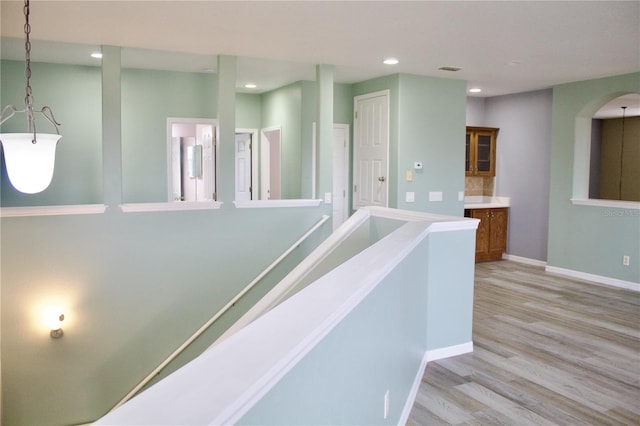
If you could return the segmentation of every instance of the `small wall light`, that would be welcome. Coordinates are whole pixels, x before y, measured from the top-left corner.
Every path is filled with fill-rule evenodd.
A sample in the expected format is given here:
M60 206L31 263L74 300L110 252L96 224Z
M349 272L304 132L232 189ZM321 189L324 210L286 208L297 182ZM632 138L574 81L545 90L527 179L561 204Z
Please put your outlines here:
M50 330L50 336L53 338L58 338L62 337L64 333L62 329L62 322L64 319L64 314L60 308L51 307L46 309L44 318L46 323Z

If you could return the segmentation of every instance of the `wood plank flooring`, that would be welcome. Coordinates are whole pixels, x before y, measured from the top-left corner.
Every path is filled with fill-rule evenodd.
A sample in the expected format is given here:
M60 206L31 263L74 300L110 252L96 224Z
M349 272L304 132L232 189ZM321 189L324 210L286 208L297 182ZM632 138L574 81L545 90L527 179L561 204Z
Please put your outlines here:
M640 425L640 293L601 285L596 285L547 273L543 269L508 261L480 263L476 267L473 334L474 352L428 364L408 422L410 426L439 425Z

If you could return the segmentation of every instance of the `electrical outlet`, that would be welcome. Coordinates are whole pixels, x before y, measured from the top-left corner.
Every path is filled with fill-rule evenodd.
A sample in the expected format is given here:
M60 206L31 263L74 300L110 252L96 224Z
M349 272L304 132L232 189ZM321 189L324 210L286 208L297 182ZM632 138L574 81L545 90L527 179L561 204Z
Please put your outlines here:
M630 257L628 255L624 255L623 257L623 261L622 262L623 266L629 266L630 264Z
M387 389L384 396L384 419L387 419L389 412L390 402L389 404L390 393L388 389Z

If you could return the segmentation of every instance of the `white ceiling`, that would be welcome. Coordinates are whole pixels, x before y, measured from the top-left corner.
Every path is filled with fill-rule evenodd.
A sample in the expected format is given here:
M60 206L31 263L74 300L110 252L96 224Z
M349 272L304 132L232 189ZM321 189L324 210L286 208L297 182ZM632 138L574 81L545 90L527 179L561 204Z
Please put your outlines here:
M134 67L148 67L205 72L215 72L216 54L238 55L238 85L252 79L264 87L302 78L314 79L314 63L334 64L336 81L349 83L398 72L466 80L468 88L482 87L481 96L494 96L547 88L562 83L622 74L640 70L640 1L539 1L411 1L306 1L284 2L260 1L47 1L31 0L31 18L34 60L46 60L91 63L82 49L90 51L104 44L133 48L123 50L123 65ZM0 5L2 37L23 38L22 1L1 0ZM1 56L23 59L22 42L3 39ZM397 66L383 66L382 60L390 55L401 60ZM462 67L455 73L437 70L443 66Z

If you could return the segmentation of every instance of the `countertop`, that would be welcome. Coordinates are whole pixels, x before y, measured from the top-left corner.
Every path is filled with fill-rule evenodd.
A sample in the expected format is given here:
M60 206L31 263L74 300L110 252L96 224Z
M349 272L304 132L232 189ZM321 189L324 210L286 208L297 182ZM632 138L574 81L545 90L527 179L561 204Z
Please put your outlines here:
M494 208L499 208L510 207L510 197L504 197L472 196L465 196L465 201L464 208L467 209Z

